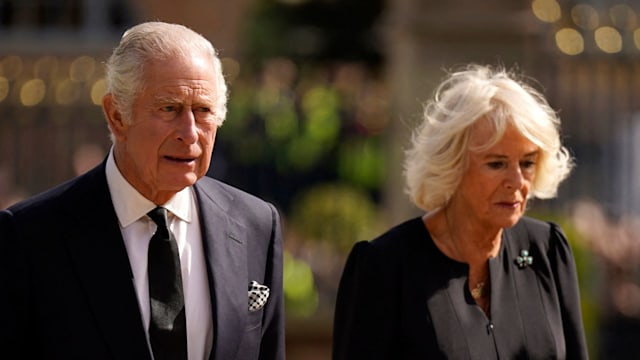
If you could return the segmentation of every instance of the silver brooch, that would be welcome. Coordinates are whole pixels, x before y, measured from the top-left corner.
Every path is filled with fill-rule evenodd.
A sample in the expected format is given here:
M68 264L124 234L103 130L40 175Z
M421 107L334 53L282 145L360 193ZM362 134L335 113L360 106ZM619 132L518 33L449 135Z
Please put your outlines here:
M517 265L521 268L524 268L532 264L533 260L532 256L530 256L528 250L521 250L520 255L516 257L516 261Z

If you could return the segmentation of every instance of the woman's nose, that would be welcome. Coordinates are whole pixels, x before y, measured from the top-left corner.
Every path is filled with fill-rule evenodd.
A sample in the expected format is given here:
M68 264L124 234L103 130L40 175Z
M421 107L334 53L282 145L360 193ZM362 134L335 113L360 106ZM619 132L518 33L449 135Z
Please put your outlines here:
M525 179L522 171L518 165L509 169L507 176L504 182L506 187L509 189L520 189L524 185Z

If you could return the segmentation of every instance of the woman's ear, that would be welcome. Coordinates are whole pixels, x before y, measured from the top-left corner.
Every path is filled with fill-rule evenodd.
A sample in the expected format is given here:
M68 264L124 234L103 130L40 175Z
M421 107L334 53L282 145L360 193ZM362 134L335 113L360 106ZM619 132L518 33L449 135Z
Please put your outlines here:
M103 97L102 102L103 111L108 125L112 134L115 139L120 140L124 139L126 131L127 125L124 120L122 114L118 109L113 98L112 94L108 93Z

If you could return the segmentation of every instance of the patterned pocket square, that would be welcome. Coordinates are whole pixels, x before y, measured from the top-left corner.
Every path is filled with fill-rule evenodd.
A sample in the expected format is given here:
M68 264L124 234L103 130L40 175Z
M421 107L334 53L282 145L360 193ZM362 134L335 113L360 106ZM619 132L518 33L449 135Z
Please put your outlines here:
M249 311L254 312L260 310L266 303L268 299L270 289L266 286L262 285L255 281L251 281L249 285L248 295L248 299Z

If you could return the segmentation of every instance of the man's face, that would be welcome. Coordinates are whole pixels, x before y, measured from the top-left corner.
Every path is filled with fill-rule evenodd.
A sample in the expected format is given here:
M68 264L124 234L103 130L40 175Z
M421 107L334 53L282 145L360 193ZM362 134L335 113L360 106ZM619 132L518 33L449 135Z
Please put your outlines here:
M194 56L187 59L176 57L161 61L153 61L145 67L144 88L133 103L132 118L128 121L109 121L115 140L115 157L117 166L125 178L143 195L157 204L163 204L176 193L184 188L192 185L207 172L212 154L217 128L216 116L213 111L216 97L216 79L211 60L203 56Z

